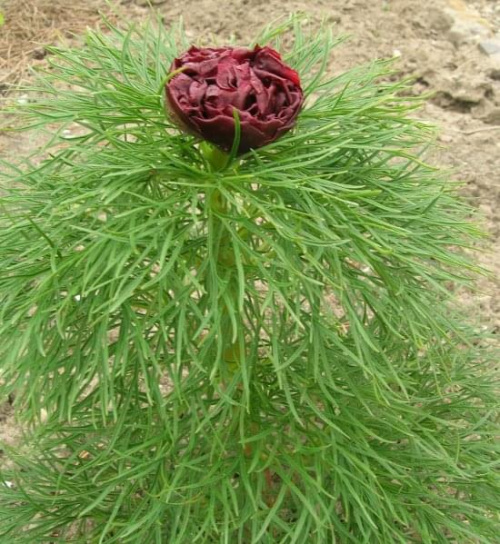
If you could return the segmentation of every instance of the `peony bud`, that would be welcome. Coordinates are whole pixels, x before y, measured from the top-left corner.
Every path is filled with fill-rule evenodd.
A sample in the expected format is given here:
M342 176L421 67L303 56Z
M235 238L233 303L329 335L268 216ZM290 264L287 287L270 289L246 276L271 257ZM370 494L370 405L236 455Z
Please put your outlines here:
M261 147L274 141L292 128L303 103L303 94L298 73L281 61L280 54L270 48L257 46L253 49L225 47L200 49L194 46L172 63L171 71L181 71L166 83L167 102L172 115L183 128L227 151L231 150L235 137L235 110L239 118L240 130L238 153Z

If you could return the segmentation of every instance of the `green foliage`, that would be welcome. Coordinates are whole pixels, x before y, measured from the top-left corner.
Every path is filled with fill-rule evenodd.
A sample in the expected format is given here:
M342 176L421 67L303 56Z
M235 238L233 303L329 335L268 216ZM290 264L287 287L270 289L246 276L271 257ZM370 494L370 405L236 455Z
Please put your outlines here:
M0 252L0 352L3 394L16 393L19 412L31 429L23 448L9 453L14 468L4 471L0 491L0 536L13 544L56 542L147 544L219 543L224 544L361 544L477 542L492 544L497 539L499 491L495 382L480 336L463 324L449 300L451 287L468 282L475 268L463 254L478 234L450 182L423 161L423 151L432 139L432 129L409 116L420 101L406 96L407 82L390 82L390 64L382 60L335 77L326 76L331 50L338 43L326 32L303 34L300 22L295 21L263 34L258 43L277 40L291 27L294 38L286 60L301 73L308 100L295 131L269 146L226 163L214 159L214 151L178 131L165 117L162 90L172 58L187 46L180 29L165 31L162 26L88 33L84 49L51 49L51 68L40 77L34 100L22 110L24 127L38 130L47 143L26 160L3 164Z

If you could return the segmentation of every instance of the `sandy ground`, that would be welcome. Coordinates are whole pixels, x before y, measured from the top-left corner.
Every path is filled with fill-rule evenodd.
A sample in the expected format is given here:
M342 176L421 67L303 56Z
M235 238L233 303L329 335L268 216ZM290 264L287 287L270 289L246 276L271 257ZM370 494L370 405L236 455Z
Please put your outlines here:
M481 313L482 322L500 335L500 54L488 56L481 46L484 41L500 39L500 1L491 0L291 0L149 0L164 17L166 25L183 16L190 37L207 41L213 33L221 40L233 38L245 45L263 25L289 12L304 11L314 25L324 18L342 34L351 35L350 41L335 52L333 69L337 72L376 57L398 56L401 73L416 75L415 92L431 91L435 94L421 113L423 117L437 123L442 129L440 141L443 147L437 154L436 161L444 166L453 168L455 178L464 182L464 193L481 211L491 238L489 251L481 251L477 259L492 271L492 278L480 280L480 292L474 295L466 293L462 297L472 313ZM98 8L106 9L102 0L75 0L69 9L66 0L4 0L0 0L0 10L6 14L6 24L0 28L0 99L19 78L27 64L45 63L43 45L71 40L70 34L96 22ZM0 442L12 442L17 434L10 403L0 407ZM150 9L146 0L123 0L118 8L131 20L142 20ZM6 136L0 132L0 156L7 157L34 143ZM25 15L21 18L14 16L23 10ZM1 47L3 33L5 48Z

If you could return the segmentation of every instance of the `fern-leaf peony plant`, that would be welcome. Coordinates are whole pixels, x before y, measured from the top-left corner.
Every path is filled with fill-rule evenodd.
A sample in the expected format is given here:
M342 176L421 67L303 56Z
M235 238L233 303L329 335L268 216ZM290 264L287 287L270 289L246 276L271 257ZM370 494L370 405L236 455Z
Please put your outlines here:
M411 114L421 100L409 97L407 82L393 82L390 61L378 61L337 76L328 75L331 50L337 43L326 29L309 35L297 19L267 31L249 48L191 48L180 29L166 30L157 24L124 30L107 25L103 32L89 31L83 49L51 49L50 68L39 77L30 102L20 112L23 128L38 131L42 146L28 157L2 162L0 258L0 362L3 395L14 393L26 436L4 466L0 486L0 541L12 543L229 544L317 544L494 543L498 537L499 474L496 382L484 340L460 315L452 292L478 272L466 255L478 236L468 209L444 175L426 163L423 154L434 131Z

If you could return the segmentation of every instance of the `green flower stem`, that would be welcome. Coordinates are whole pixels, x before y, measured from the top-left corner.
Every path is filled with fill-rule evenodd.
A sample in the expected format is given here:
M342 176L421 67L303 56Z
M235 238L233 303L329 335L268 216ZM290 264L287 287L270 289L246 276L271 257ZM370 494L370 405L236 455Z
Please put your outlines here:
M233 323L230 313L236 307L237 291L236 276L234 272L234 255L231 245L231 239L217 215L227 213L228 209L227 201L219 190L215 189L210 196L210 208L213 213L213 224L214 230L223 229L217 236L219 240L217 259L218 268L226 274L227 290L230 300L234 301L234 305L231 307L225 302L222 310L221 331L229 331L224 341L223 360L229 375L233 376L239 368L241 363L241 350L238 338L234 342ZM226 168L232 157L219 149L203 142L202 147L202 152L207 159L213 171L218 171ZM273 494L273 472L269 467L264 470L265 486L265 492L264 499L270 509L276 500ZM254 435L259 433L261 428L257 410L256 419L249 424L249 432ZM243 448L244 455L248 460L254 455L253 446L247 443ZM234 417L238 419L240 407L234 407Z
M211 144L205 141L200 144L200 150L202 154L209 164L212 171L214 172L223 170L227 166L230 159L230 155Z
M234 327L231 313L237 305L236 301L237 293L236 276L234 272L234 254L232 250L230 236L219 217L228 212L228 203L219 189L213 189L209 197L209 203L213 221L212 224L214 239L218 240L217 251L217 270L224 276L227 283L226 292L228 296L222 303L221 329L227 336L223 340L223 361L229 374L233 376L240 364L241 355L238 337L235 341ZM216 172L226 168L231 159L229 155L204 141L201 145L201 150L208 162L212 171ZM235 302L234 306L229 305L231 301Z

